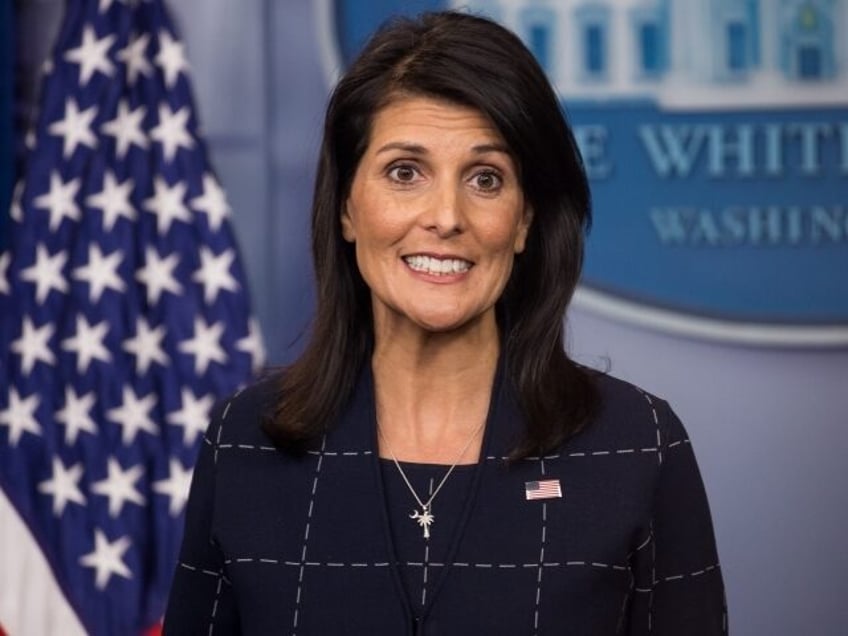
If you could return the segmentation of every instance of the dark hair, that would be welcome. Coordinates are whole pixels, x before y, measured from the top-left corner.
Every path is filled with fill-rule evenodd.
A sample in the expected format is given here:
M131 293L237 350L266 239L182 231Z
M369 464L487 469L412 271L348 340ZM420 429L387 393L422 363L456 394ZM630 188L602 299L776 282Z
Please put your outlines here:
M528 422L525 437L512 454L516 458L549 451L580 429L593 414L598 399L589 373L568 358L563 345L564 313L579 278L583 256L583 235L590 222L590 194L578 147L543 70L517 36L488 19L455 12L426 13L415 19L397 18L380 27L335 88L328 105L314 194L312 225L312 247L317 286L317 311L309 344L301 357L282 374L278 399L271 417L263 425L278 446L294 449L321 435L349 398L370 349L372 325L370 292L358 270L353 247L342 238L340 218L359 162L368 146L374 114L400 94L433 97L476 109L488 117L505 140L517 164L525 197L534 212L525 250L518 256L497 310L507 374Z

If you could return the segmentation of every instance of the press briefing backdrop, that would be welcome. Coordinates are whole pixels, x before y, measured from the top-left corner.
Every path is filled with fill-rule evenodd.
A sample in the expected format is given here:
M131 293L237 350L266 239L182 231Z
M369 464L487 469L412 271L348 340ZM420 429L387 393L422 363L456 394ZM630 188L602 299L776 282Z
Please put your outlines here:
M596 196L596 220L583 289L567 323L570 347L578 359L635 382L669 399L688 427L709 492L728 595L732 633L745 636L843 635L848 619L843 575L848 569L848 490L844 469L848 443L848 351L845 344L848 315L848 8L846 0L650 0L491 2L467 3L503 21L525 38L561 92L580 139ZM217 168L232 204L236 229L272 360L285 363L299 352L313 303L308 247L308 211L323 108L333 78L376 21L398 8L413 11L448 4L434 1L356 3L339 0L175 0L171 3L187 41L199 111Z

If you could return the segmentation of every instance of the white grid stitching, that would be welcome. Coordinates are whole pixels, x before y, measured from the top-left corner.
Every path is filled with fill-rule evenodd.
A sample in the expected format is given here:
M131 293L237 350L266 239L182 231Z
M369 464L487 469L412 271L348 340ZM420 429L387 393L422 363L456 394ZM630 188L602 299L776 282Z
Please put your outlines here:
M663 457L662 452L663 452L661 431L660 427L658 414L653 401L650 395L640 389L639 392L650 405L652 418L656 429L656 448L658 461L658 465L661 467L663 462Z
M232 399L227 402L227 403L223 411L220 424L217 432L216 439L212 446L214 450L213 459L213 463L217 465L218 458L218 454L220 447L220 442L222 434L224 422L226 419L232 404ZM207 438L204 435L204 440Z
M422 586L422 590L421 605L423 609L426 604L426 598L428 578L429 568L429 542L425 541L425 550L422 575L423 579ZM434 479L431 477L429 481L428 496L432 497L434 486Z
M221 571L218 576L218 581L215 596L213 603L208 632L208 636L212 636L213 632L214 632L215 620L217 613L223 581L223 571Z
M455 562L450 565L455 568L513 570L542 567L559 569L577 567L588 567L598 569L624 572L630 570L626 565L614 564L592 561L571 560L563 562L497 563L485 563ZM224 561L225 565L259 564L298 567L302 565L308 567L349 568L380 568L389 566L390 562L337 562L299 561L264 558L229 558ZM416 567L441 568L446 567L445 562L429 561L408 561L395 563L402 567ZM185 564L180 564L185 568L194 571L200 571L199 569ZM202 571L212 575L218 575L214 572ZM704 571L709 571L706 567Z
M543 502L542 508L541 535L540 554L538 562L537 584L535 601L534 618L534 636L538 634L539 625L542 577L545 561L544 557L545 553L546 537L547 509L547 502ZM545 461L543 457L539 460L541 477L545 477Z
M321 453L319 453L314 476L304 533L303 546L302 546L294 615L293 614L292 632L292 636L296 636L299 618L304 575L306 564L307 547L314 504L320 474L324 456L322 454L326 446L326 434L322 437Z
M628 572L630 576L630 582L627 591L625 592L621 607L616 630L616 635L620 634L624 628L626 624L627 611L630 600L634 594L635 586L635 577L633 571L628 567Z
M425 554L423 566L423 573L422 594L421 601L422 609L426 604L426 598L428 578L429 566L429 545L427 542L425 545Z
M591 451L579 451L551 454L543 457L535 456L525 458L525 461L555 460L565 458L577 458L611 456L637 454L657 454L661 456L663 452L683 445L687 445L691 443L688 438L668 443L664 449L659 446L652 446L637 448L618 449ZM205 435L203 441L207 444L221 450L252 450L266 452L279 451L276 447L269 445L239 444L231 443L221 444L210 440ZM316 456L321 455L325 457L365 457L370 456L374 453L368 450L358 451L330 451L322 452L312 450L307 453ZM509 456L498 456L490 455L483 458L487 461L501 461L508 460Z
M720 569L720 564L716 563L696 571L668 576L658 579L653 579L651 588L635 588L635 591L641 593L652 593L655 587L660 584L679 581L692 578L696 578L716 570Z
M638 454L649 454L654 453L661 457L663 450L667 450L683 445L690 444L690 440L686 438L668 444L664 449L660 446L652 446L637 448L620 449L593 451L577 451L565 453L558 453L546 455L542 457L536 456L524 458L525 461L554 460L565 458L576 458ZM509 456L490 456L484 458L488 461L499 461L508 460Z

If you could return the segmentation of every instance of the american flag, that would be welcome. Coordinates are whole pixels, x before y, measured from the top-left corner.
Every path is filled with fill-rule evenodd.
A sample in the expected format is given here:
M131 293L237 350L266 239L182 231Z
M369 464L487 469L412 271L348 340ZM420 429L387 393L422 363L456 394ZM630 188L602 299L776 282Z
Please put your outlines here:
M553 479L552 480L534 481L525 482L525 494L526 500L535 500L557 498L562 498L562 492L559 480Z
M0 254L0 627L10 635L139 634L160 621L175 564L191 471L213 401L244 383L263 363L261 339L250 311L244 276L229 223L230 205L208 161L192 102L185 51L161 0L70 0L46 74L24 174L15 191L9 228L9 251Z

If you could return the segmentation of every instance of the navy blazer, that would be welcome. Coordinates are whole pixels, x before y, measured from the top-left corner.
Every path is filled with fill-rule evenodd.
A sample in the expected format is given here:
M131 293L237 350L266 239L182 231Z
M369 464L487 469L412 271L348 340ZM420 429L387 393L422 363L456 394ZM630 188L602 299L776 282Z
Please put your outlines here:
M507 463L505 459L523 430L522 418L511 391L496 380L481 453L447 559L418 619L414 618L400 579L389 526L378 458L372 378L366 367L347 408L316 449L298 458L275 449L259 426L261 415L275 397L271 380L245 390L216 409L193 477L183 545L165 620L165 634L416 635L595 635L711 636L727 633L723 586L705 492L686 432L665 402L609 375L597 377L603 409L588 427L551 455ZM562 498L526 500L526 482L558 479Z

